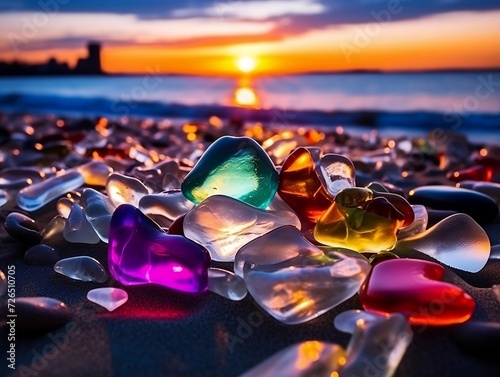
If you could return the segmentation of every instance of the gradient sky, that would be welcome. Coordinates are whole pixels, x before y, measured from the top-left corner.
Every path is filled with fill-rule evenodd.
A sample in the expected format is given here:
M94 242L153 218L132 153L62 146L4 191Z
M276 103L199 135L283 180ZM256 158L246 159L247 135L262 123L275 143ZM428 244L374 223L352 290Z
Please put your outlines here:
M196 0L192 1L156 0L0 0L0 59L42 62L52 56L74 65L78 57L85 56L85 46L88 40L101 41L103 46L103 68L109 73L138 73L147 72L231 75L237 74L236 59L242 56L253 56L258 63L254 74L269 74L314 71L328 71L362 69L411 70L454 68L500 68L500 0L255 0L244 1L222 0Z

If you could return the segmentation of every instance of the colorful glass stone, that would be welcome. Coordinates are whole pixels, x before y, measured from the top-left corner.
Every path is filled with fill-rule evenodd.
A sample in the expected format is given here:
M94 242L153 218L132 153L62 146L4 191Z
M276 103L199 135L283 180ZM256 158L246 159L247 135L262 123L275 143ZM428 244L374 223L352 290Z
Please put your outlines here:
M356 186L355 181L355 169L351 160L343 155L335 154L326 154L321 157L319 165L320 172L329 193L334 197L342 189Z
M107 281L107 275L102 265L94 258L87 256L79 256L75 257L67 258L58 261L54 266L54 271L72 279L88 282L97 282L101 283Z
M208 198L188 213L184 219L183 227L185 236L205 247L210 253L213 260L220 261L233 261L236 253L241 247L256 238L272 230L285 225L290 225L300 229L300 221L293 212L285 211L267 211L259 209L227 196L216 195Z
M400 255L410 249L417 250L449 266L459 269L471 272L476 272L482 269L488 261L491 246L488 236L482 227L477 224L472 218L464 214L455 214L446 218L424 232L415 235L399 241L396 245L394 252Z
M208 252L197 244L181 236L167 234L154 222L132 205L124 204L116 209L112 216L109 235L108 254L108 263L111 275L125 285L137 285L151 283L161 285L179 291L191 293L200 293L206 291L208 286L208 269L210 265L210 257Z
M185 214L194 207L193 203L186 199L180 190L172 190L172 191L156 194L144 195L139 202L139 207L145 214L165 217L166 219L173 220Z
M116 173L112 173L108 178L106 184L106 191L110 200L116 207L122 204L131 204L138 207L140 199L145 195L149 194L149 190L147 188L142 182L135 178Z
M423 232L427 229L428 221L428 214L427 210L425 206L419 205L411 205L414 215L414 220L411 224L406 227L401 228L397 234L398 241L399 240L413 236Z
M305 148L300 147L294 150L286 159L280 171L278 192L280 196L297 214L301 218L316 223L323 214L332 204L333 198L325 189L319 176L316 170L315 163L309 151Z
M244 280L240 277L228 271L222 269L216 268L209 268L208 273L208 289L213 292L233 301L238 301L243 299L247 294L247 289Z
M76 170L80 172L83 176L85 180L85 184L92 186L100 186L105 187L108 176L114 171L111 167L104 162L100 161L91 161L83 165L77 167Z
M73 169L32 185L25 187L18 193L17 202L19 207L27 211L34 211L42 207L53 200L69 191L77 189L84 184L84 177L78 172Z
M443 267L435 263L427 261L410 259L395 259L382 262L374 266L361 288L359 293L361 302L365 310L381 313L400 313L406 316L412 325L450 325L464 322L470 318L475 306L474 300L460 288L451 284L442 282L443 276L445 271Z
M278 185L278 174L270 158L258 143L247 137L238 137L224 136L214 142L205 152L194 167L185 178L181 186L184 196L197 205L207 198L213 195L223 195L232 197L259 208L266 208L276 192Z
M241 248L236 255L234 268L235 274L242 276L252 297L270 314L278 320L287 324L303 323L319 316L355 294L368 273L370 266L367 260L357 253L347 250L339 251L329 248L320 249L307 241L296 227L284 226L268 233L250 242Z
M91 225L88 221L85 215L83 208L77 203L73 203L70 214L69 215L63 232L63 236L67 242L76 243L94 244L99 243L100 239Z
M87 299L105 308L109 311L113 311L128 301L128 294L124 290L117 288L106 287L104 288L99 288L91 290L87 294Z
M397 239L396 233L408 220L408 216L401 212L384 196L375 196L371 190L364 188L347 188L338 193L333 204L328 209L319 220L314 229L314 237L318 242L335 247L342 247L361 252L376 252L392 249L396 243ZM383 193L376 193L376 195L386 195L390 199L394 197L402 198L395 194ZM413 213L408 203L409 212Z
M356 309L345 311L337 315L334 320L334 327L339 331L350 334L354 333L357 327L357 325L362 323L365 324L373 323L381 321L390 317L390 314L385 313L383 314Z
M108 197L93 189L84 189L82 196L82 204L85 211L86 218L96 233L100 240L106 243L108 242L110 222L111 222L111 217L115 209L114 205Z

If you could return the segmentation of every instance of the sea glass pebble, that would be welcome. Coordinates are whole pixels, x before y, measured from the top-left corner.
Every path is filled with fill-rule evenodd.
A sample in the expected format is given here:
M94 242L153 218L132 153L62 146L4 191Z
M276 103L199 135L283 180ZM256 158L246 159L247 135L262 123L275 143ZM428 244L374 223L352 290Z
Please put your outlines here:
M16 326L16 334L31 335L36 335L54 330L67 323L72 317L72 313L65 303L56 299L47 297L16 297L15 304L15 308L16 316L15 320ZM0 302L0 314L2 318L7 318L8 310L7 300Z
M149 194L149 191L145 185L140 181L138 179L117 173L112 173L108 178L106 184L106 191L110 200L116 207L122 204L131 204L137 207L139 206L139 200L145 195Z
M24 255L24 260L27 264L36 265L52 265L58 261L59 257L56 251L51 246L43 244L38 244L33 246L26 251Z
M360 290L360 300L365 310L380 313L400 313L406 316L411 324L418 325L446 325L462 323L471 318L475 305L474 300L460 288L451 284L442 281L445 270L442 266L432 262L413 259L395 259L382 262L374 266Z
M228 271L222 269L216 268L209 268L208 273L208 289L213 292L218 294L233 301L238 301L243 299L247 294L247 289L244 280L240 277Z
M346 360L345 350L340 346L335 344L317 341L307 341L292 345L278 352L248 371L239 377L306 377L310 376L319 377L324 377L341 376L338 372Z
M328 191L333 197L340 191L345 188L354 187L356 186L355 181L355 169L351 160L343 155L330 153L322 156L319 165L321 175Z
M94 244L99 243L100 239L91 225L88 221L85 215L83 208L77 203L73 203L70 214L69 215L63 232L63 236L66 241L73 243L77 243Z
M334 327L338 330L345 333L353 334L356 330L357 324L365 324L369 325L371 323L378 322L390 317L390 314L382 314L371 312L369 312L357 309L353 309L341 313L336 316L334 320Z
M281 198L296 212L299 217L309 221L315 224L333 202L333 197L327 192L316 170L315 163L311 154L306 148L299 147L290 154L285 161L280 171L278 192Z
M276 192L278 185L278 174L271 159L258 143L249 137L237 137L225 136L218 139L208 148L182 182L181 188L184 196L197 205L210 196L215 195L223 195L232 197L259 208L266 208Z
M423 232L426 230L428 223L428 214L427 210L425 206L419 205L411 205L414 213L414 221L410 225L399 230L397 234L398 241L399 240L413 236Z
M500 183L491 182L473 181L463 181L459 183L459 187L476 191L487 195L497 202L496 203L500 205Z
M397 239L397 231L404 225L407 217L403 213L413 211L408 203L406 206L410 209L399 211L388 199L399 197L395 194L383 193L377 193L365 188L346 188L338 193L334 202L320 218L314 229L314 237L318 242L335 247L346 248L360 252L374 252L390 250L395 246ZM387 194L387 198L382 196Z
M185 214L194 207L193 203L185 198L180 190L163 193L146 195L141 198L139 202L139 207L144 214L151 215L162 216L170 220L175 220L176 218Z
M48 179L23 188L18 194L17 203L19 207L27 211L34 211L42 207L53 200L69 191L77 189L84 184L84 177L78 172L74 170L66 171Z
M370 375L384 377L392 377L400 363L413 337L413 333L405 317L399 314L394 314L389 317L380 319L377 321L360 321L356 322L356 327L348 345L346 356L347 361L340 371L340 376L365 376ZM370 368L370 372L375 369L375 373L367 374L367 365L375 365L375 368Z
M109 229L112 215L115 209L114 205L108 197L93 189L89 188L83 191L82 196L82 204L85 211L86 218L102 242L108 243Z
M87 282L97 282L102 283L107 280L107 275L102 265L94 258L87 256L78 256L76 257L72 257L59 260L54 266L54 271L75 280L79 280Z
M57 203L56 208L59 215L67 219L68 218L71 211L71 209L74 203L74 201L69 198L65 197L61 198L57 201Z
M347 250L339 251L329 248L320 249L307 241L296 227L284 226L268 233L250 242L241 248L236 255L234 269L235 273L244 278L248 290L254 299L270 314L279 321L288 324L294 324L306 322L322 314L351 297L357 292L370 269L370 265L366 259L357 253Z
M398 242L394 251L397 254L402 255L401 253L409 249L414 249L426 254L447 265L455 268L471 272L476 272L482 269L487 262L490 255L490 242L488 236L482 227L477 224L472 218L467 215L459 213L448 217L427 230L414 236L406 238Z
M91 290L87 294L87 299L103 307L109 311L113 311L127 302L128 298L127 292L123 290L118 288L105 287Z
M21 213L17 212L10 212L5 219L5 229L9 235L15 238L20 241L29 245L34 245L40 242L42 235L40 234L38 226L35 221L31 218Z
M208 269L210 265L210 257L208 251L199 245L181 236L167 234L154 222L132 205L124 204L117 208L113 214L110 227L108 250L108 263L111 275L125 285L135 285L151 283L160 285L183 292L192 293L202 293L208 289Z
M59 215L57 215L46 225L42 233L42 238L41 242L48 245L53 246L57 245L61 241L64 239L63 232L67 222L67 219Z
M293 212L285 211L267 211L259 209L227 196L217 195L208 198L186 215L183 226L185 236L205 247L210 252L212 260L221 261L233 261L236 253L241 247L256 238L272 230L285 225L290 225L300 229L300 221Z
M77 167L76 170L81 173L85 180L85 185L96 186L100 186L105 187L108 176L113 172L113 169L103 161L92 161L85 164Z
M487 223L495 219L499 212L499 208L497 204L493 199L486 195L476 191L460 188L445 186L423 186L409 191L409 201L413 204L420 204L434 209L443 210L451 210L467 214L480 223Z
M28 167L18 167L13 168L5 168L0 171L0 189L5 189L9 190L20 189L27 186L41 181L48 175L39 169Z

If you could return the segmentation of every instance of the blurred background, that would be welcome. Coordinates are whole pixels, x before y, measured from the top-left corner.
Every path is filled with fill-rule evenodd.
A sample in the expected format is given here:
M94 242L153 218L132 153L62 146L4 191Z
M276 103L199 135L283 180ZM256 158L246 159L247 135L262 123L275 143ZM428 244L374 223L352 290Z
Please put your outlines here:
M437 128L467 133L479 140L488 138L500 129L500 2L496 0L252 0L245 1L217 0L176 1L142 0L81 1L70 0L1 0L0 8L0 111L6 113L50 114L73 116L146 117L197 120L215 115L221 118L237 117L245 121L261 121L276 127L307 125L318 127L345 127L354 130L369 127L392 133L418 133Z

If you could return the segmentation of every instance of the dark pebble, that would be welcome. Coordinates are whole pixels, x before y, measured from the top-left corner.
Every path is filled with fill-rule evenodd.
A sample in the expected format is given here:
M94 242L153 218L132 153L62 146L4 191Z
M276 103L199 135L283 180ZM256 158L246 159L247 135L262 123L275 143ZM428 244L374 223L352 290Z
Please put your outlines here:
M470 321L463 324L456 326L451 329L451 337L460 348L464 351L479 357L485 358L498 359L498 351L500 343L500 323L492 322L474 321Z
M184 219L186 215L182 215L176 219L172 223L169 228L168 231L169 234L179 235L184 236L183 227L183 225Z
M439 210L427 209L428 215L428 228L431 227L446 218L457 213L456 211L444 210Z
M50 246L43 244L35 245L28 249L24 255L24 260L27 264L36 265L52 265L59 260L59 257L55 250Z
M20 241L26 244L34 245L40 242L42 238L41 234L39 233L39 229L34 220L27 216L21 213L16 212L12 212L6 217L5 222L5 228L8 234Z
M15 320L16 326L16 334L30 335L34 335L48 332L57 328L67 323L72 318L72 313L65 303L55 299L46 297L17 297L15 303L15 310L17 316ZM8 310L8 303L5 301L0 304L0 314L2 318L7 318Z
M420 204L434 209L455 211L464 213L470 216L479 223L489 223L497 217L499 210L498 206L494 200L488 196L478 192L466 189L447 186L423 186L410 191L409 196L409 200L411 204Z

